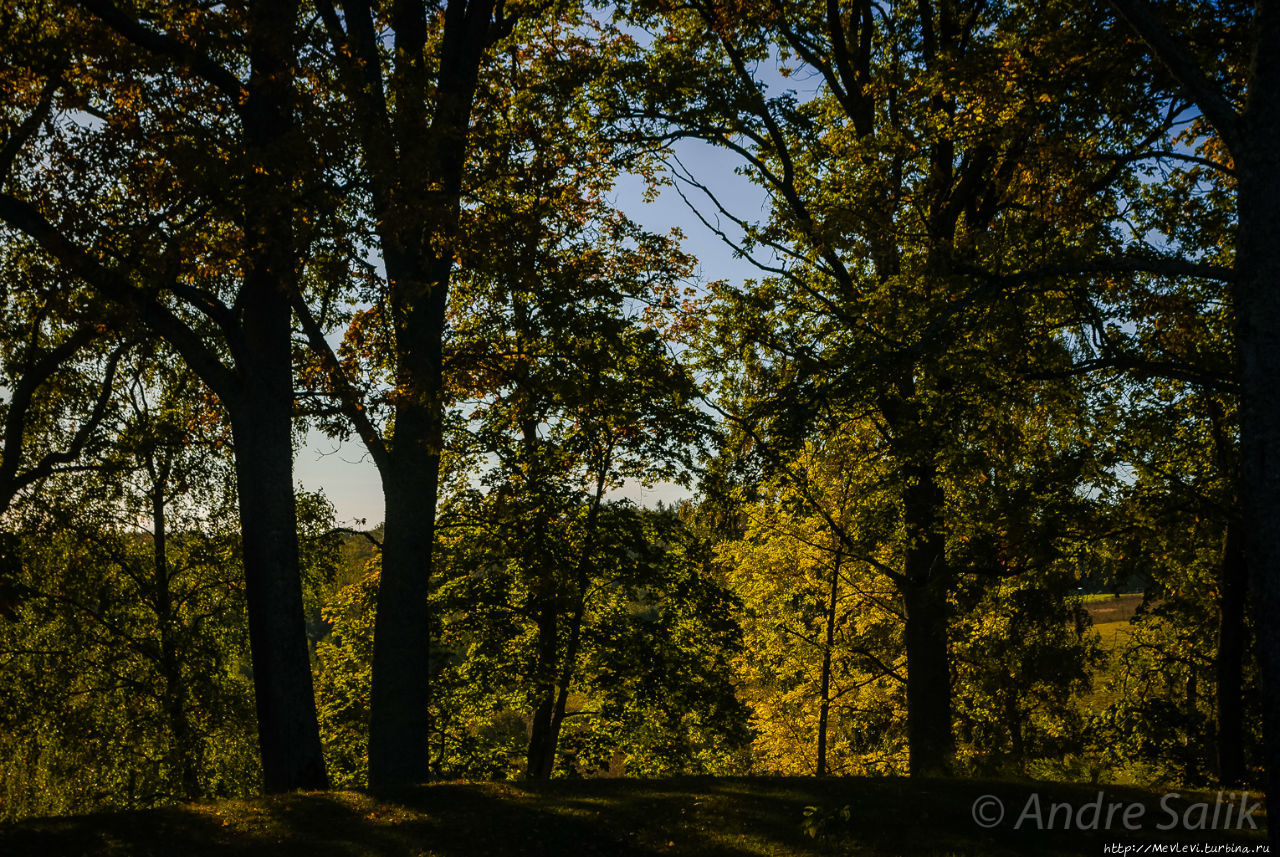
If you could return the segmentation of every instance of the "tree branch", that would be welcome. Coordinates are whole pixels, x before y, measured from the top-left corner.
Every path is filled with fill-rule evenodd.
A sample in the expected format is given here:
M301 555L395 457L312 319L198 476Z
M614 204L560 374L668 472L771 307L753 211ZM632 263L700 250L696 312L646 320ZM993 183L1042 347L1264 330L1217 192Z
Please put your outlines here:
M323 332L302 295L296 292L291 296L295 313L299 319L312 351L321 361L335 389L343 413L351 422L364 443L381 474L390 473L390 458L383 438L369 417L361 396L325 337Z
M28 202L6 193L0 193L0 220L30 237L72 273L98 292L101 296L136 313L139 320L168 342L216 395L229 405L240 403L239 387L234 375L193 329L154 297L131 283L126 276L105 266L65 236Z
M192 46L142 24L138 19L126 13L109 0L80 0L81 5L119 35L148 52L173 59L219 91L239 109L247 99L248 93L247 88L238 77L207 54Z
M1167 69L1217 131L1230 151L1238 157L1241 141L1240 118L1219 87L1212 82L1184 44L1180 42L1158 18L1146 0L1107 0L1110 4L1146 44L1155 58Z

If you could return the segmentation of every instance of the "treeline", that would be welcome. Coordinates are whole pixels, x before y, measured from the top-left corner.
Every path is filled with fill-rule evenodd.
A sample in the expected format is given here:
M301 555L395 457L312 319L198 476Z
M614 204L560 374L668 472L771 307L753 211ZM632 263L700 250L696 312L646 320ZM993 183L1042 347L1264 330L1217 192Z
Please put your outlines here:
M1280 644L1264 617L1280 597L1276 405L1276 199L1280 15L1271 4L869 3L524 3L505 0L183 3L15 0L3 15L3 377L1 652L7 813L340 784L392 787L431 778L676 773L998 773L1242 785L1280 767L1261 735ZM292 449L306 428L361 442L382 479L385 523L370 534L337 529L324 499L295 492ZM674 188L759 277L732 283L700 269L677 231L658 235L616 208L615 187L625 175ZM1101 651L1078 595L1141 585L1144 607L1115 655ZM679 158L692 145L716 147L769 202L747 211ZM682 483L698 493L675 509L647 509L616 499L625 481Z

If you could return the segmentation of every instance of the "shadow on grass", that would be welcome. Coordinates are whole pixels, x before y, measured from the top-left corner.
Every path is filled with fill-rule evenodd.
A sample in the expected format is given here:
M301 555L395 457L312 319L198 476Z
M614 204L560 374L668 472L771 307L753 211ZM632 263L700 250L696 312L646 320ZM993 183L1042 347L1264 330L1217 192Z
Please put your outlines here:
M1054 802L1078 808L1096 800L1099 788L1047 783L947 780L861 779L685 779L667 780L605 780L516 783L438 784L378 797L348 792L298 794L158 810L27 821L0 827L0 855L83 855L95 857L170 855L271 855L277 857L484 857L491 855L619 855L623 857L676 854L739 857L750 855L1056 855L1101 854L1107 843L1262 843L1261 832L1157 831L1154 825L1164 819L1158 791L1104 787L1104 801L1145 806L1143 830L1133 833L1116 824L1111 831L1040 829L1034 824L1012 827L1033 792L1038 795L1046 814ZM848 821L839 820L821 840L807 837L801 828L805 807L850 808ZM971 812L975 800L988 794L1002 801L1006 816L990 830L977 825Z

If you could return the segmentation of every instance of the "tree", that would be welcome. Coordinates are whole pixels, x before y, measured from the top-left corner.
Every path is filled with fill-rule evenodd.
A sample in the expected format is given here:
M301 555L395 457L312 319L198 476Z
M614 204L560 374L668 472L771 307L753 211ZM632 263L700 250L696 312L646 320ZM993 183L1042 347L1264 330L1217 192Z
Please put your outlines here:
M730 589L743 601L744 650L739 659L744 698L753 712L754 752L764 770L786 773L840 774L897 770L902 762L900 718L903 677L901 610L894 584L875 567L888 559L881 544L862 555L851 553L841 534L871 526L891 499L869 487L876 481L867 477L868 453L854 437L810 442L790 465L791 476L761 487L761 499L742 508L747 522L742 539L721 544L717 549Z
M231 455L225 424L190 375L174 370L171 357L153 346L129 361L103 420L114 442L75 473L59 475L44 495L23 498L8 517L21 528L10 546L19 596L0 628L0 650L12 677L0 702L8 736L3 774L6 811L27 814L152 805L170 800L242 793L257 781L242 569L239 562Z
M647 485L664 478L686 481L706 417L691 406L694 384L686 369L668 353L662 334L692 263L676 246L676 235L658 236L641 229L604 201L619 172L622 153L574 117L574 94L587 84L590 68L564 62L559 51L583 52L589 46L579 38L560 39L552 30L536 51L514 52L502 69L500 95L476 135L481 152L476 216L469 220L463 270L456 280L454 327L448 343L453 396L470 411L457 436L456 449L478 463L492 457L498 466L477 471L501 512L494 526L513 529L510 546L527 575L527 611L537 626L537 657L528 768L531 778L549 778L578 663L589 591L598 587L599 565L610 552L601 543L607 493L629 478ZM495 258L490 249L501 241L508 253Z
M293 134L298 3L266 1L189 16L168 6L137 14L105 0L84 3L89 15L35 2L28 4L4 42L14 99L4 149L5 192L0 195L0 217L16 235L24 235L94 293L112 323L145 327L168 343L226 407L234 433L251 641L265 785L272 791L325 786L303 622L292 477L292 373L290 301L299 260L293 192L303 163ZM236 179L228 190L223 167ZM247 68L247 82L232 71Z
M445 387L443 349L450 278L454 264L476 90L495 44L512 32L521 13L499 0L448 0L439 16L421 0L397 0L388 4L345 3L340 11L330 0L316 4L323 24L336 99L352 123L346 127L358 142L361 178L368 200L371 229L386 272L375 301L387 330L377 335L392 396L364 396L361 367L343 363L325 339L325 317L314 317L299 295L294 303L327 383L381 473L386 508L370 708L369 783L378 789L420 781L428 776L429 626L428 602L444 431ZM350 349L367 357L369 311L357 314L347 334ZM387 431L376 424L379 403L387 410Z
M905 4L886 11L864 2L850 8L781 2L749 10L712 1L683 5L634 3L628 11L662 33L627 72L646 85L632 90L624 116L658 139L695 138L733 151L773 203L766 223L733 212L696 175L677 175L706 202L705 220L761 268L763 279L740 292L725 290L710 351L722 376L731 378L719 404L767 460L779 461L806 438L813 422L876 414L890 443L901 495L902 559L899 582L906 604L907 696L913 773L947 770L953 749L947 597L957 575L979 570L953 564L948 548L946 455L960 451L952 429L992 406L1004 382L1062 366L1072 343L1056 332L1073 324L1073 286L1058 278L1090 270L1092 256L1117 251L1110 229L1125 174L1115 166L1165 114L1116 76L1114 54L1095 64L1070 48L1071 33L1091 12L1054 7L1061 20L1029 19L1017 4ZM1125 120L1100 130L1090 113L1064 95L1073 86L1126 106ZM811 93L783 89L759 70L776 59L782 79L806 75L817 83Z
M1139 0L1113 0L1112 7L1139 37L1164 71L1176 94L1192 103L1216 136L1230 161L1209 158L1209 163L1233 176L1236 189L1235 255L1232 288L1235 322L1236 359L1241 401L1240 433L1245 566L1251 569L1256 614L1265 616L1280 606L1280 537L1270 525L1280 508L1280 478L1276 476L1275 450L1280 447L1280 414L1269 391L1280 371L1280 306L1274 285L1280 272L1279 228L1273 215L1273 204L1280 189L1280 160L1273 144L1280 127L1280 59L1272 48L1280 38L1280 9L1271 1L1249 6L1230 4L1207 19L1194 10L1185 17L1192 25L1181 32L1167 24L1167 13ZM1272 792L1280 785L1280 633L1264 622L1260 626L1259 654L1263 671L1266 766ZM1280 845L1280 838L1273 832L1272 842Z
M1246 578L1242 552L1238 494L1238 452L1234 436L1233 396L1162 378L1132 384L1127 410L1116 434L1130 478L1114 488L1113 531L1101 552L1114 565L1112 577L1142 581L1147 603L1134 621L1133 636L1122 641L1123 683L1106 727L1123 735L1112 747L1172 779L1239 786L1249 781L1249 760L1255 743L1246 713L1256 704L1256 672L1252 665L1251 622L1245 607ZM1178 317L1176 308L1166 307L1160 315L1161 328ZM1178 334L1165 331L1166 340Z

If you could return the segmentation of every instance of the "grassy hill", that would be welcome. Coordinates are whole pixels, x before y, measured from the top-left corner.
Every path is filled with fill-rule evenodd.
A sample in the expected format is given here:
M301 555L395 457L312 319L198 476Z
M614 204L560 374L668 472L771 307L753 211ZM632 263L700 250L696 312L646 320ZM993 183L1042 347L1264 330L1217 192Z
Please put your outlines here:
M543 784L433 784L383 800L352 792L297 794L141 811L31 820L0 826L0 855L159 857L171 855L261 855L309 857L478 857L490 855L824 855L1100 855L1108 843L1263 843L1262 832L1156 831L1168 817L1161 808L1161 791L1106 787L1103 801L1144 806L1141 832L1125 833L1116 814L1112 832L1064 830L1061 815L1052 830L1012 827L1033 793L1038 793L1046 819L1051 802L1069 802L1076 811L1097 799L1098 789L1089 786L961 780L724 778L720 779L559 781ZM1005 819L991 830L980 828L973 818L974 801L989 794L1003 801ZM802 828L808 806L822 807L832 818L826 837L810 838ZM1181 814L1191 802L1215 802L1215 795L1186 795L1170 804ZM847 823L837 810L849 806Z

